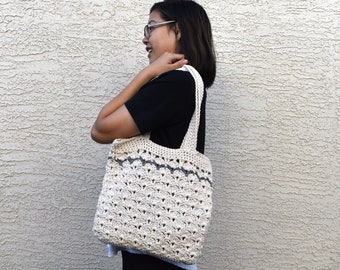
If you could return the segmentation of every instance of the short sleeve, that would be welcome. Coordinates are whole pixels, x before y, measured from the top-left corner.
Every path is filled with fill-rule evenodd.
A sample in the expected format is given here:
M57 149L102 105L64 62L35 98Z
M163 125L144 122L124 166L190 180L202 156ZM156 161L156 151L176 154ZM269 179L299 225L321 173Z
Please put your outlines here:
M167 128L185 122L190 122L195 106L195 83L190 73L189 72L176 70L176 71L167 72L147 84L133 97L125 104L127 108L142 134L143 133Z
M195 82L191 74L186 71L175 70L165 73L142 87L138 93L128 101L125 105L139 129L141 133L151 132L150 139L154 142L163 146L171 148L179 148L186 133L195 108ZM205 91L201 107L201 116L198 135L197 148L199 152L204 153L205 129L205 111L206 93Z

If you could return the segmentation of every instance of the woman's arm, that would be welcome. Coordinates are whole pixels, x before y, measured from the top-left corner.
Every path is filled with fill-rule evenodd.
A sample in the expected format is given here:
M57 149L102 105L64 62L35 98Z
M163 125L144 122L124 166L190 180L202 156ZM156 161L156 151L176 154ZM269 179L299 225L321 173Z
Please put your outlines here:
M124 104L136 94L141 88L144 85L152 79L164 73L181 67L188 62L184 59L184 55L179 54L165 53L165 54L138 73L136 77L112 100L102 108L92 128L91 133L92 139L99 143L111 143L114 139L121 138L128 138L140 134L140 132L132 117Z

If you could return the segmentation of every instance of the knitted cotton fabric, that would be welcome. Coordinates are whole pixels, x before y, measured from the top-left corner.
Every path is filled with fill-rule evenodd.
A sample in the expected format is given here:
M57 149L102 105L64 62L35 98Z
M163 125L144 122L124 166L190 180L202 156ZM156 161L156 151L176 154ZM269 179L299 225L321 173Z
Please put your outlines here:
M203 93L203 84L197 72L191 66L187 68L195 78L196 84L196 109L181 147L177 149L171 149L152 142L147 134L128 139L114 140L109 155L101 193L99 197L93 228L94 232L101 241L125 248L135 249L155 256L189 264L195 263L202 250L204 238L210 220L212 205L212 175L211 164L208 158L196 150L197 134L200 106Z

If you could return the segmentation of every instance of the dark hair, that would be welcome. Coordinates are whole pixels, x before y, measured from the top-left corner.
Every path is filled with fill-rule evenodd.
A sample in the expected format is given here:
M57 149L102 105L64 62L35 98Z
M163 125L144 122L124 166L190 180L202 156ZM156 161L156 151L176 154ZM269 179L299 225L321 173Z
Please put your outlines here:
M213 43L211 26L210 21L204 9L200 5L193 1L187 0L165 0L162 2L155 3L149 12L158 11L164 20L174 20L176 21L181 32L181 37L180 41L181 51L192 66L195 67L202 77L205 87L210 87L214 82L216 74L216 60L214 47Z

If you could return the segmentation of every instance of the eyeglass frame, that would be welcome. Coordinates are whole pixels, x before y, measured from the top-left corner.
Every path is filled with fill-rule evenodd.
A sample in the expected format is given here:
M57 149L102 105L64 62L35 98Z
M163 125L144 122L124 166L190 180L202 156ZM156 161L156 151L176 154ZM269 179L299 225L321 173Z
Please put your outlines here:
M149 24L145 25L144 30L144 37L148 39L149 38L150 38L151 31L155 28L156 28L173 23L176 23L176 21L174 20L170 21L164 21L162 22Z

